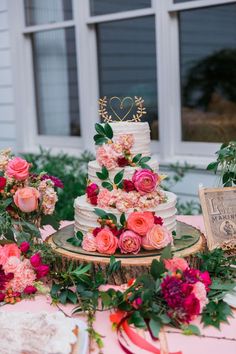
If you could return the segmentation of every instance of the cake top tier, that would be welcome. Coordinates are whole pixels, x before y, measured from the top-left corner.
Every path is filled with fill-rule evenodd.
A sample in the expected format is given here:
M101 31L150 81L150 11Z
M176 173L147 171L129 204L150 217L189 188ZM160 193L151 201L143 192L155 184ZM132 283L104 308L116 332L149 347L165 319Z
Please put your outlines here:
M150 154L150 128L148 123L146 122L111 122L113 123L109 123L113 131L113 136L112 140L115 141L117 140L119 136L129 134L133 135L134 142L132 147L131 149L131 153L135 155L140 153L144 156L149 156Z

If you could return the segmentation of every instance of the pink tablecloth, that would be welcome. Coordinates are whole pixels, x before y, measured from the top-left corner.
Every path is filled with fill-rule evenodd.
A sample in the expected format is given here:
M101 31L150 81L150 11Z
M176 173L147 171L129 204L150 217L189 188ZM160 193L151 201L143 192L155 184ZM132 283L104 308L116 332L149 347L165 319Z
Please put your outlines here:
M211 327L205 328L202 327L197 319L194 323L200 327L202 336L201 337L191 336L185 336L179 333L168 333L168 327L167 330L167 339L170 352L181 350L183 354L224 354L236 354L236 312L234 309L234 318L230 318L229 324L222 324L220 331ZM119 346L117 341L115 332L112 331L110 322L109 321L109 312L97 313L95 326L98 332L104 335L104 345L103 354L119 354L123 352ZM46 311L51 312L58 311L58 307L51 305L50 299L44 296L38 296L33 300L25 300L15 305L7 305L2 307L0 311L28 311L33 312ZM178 219L194 226L204 231L204 226L202 216L179 216ZM60 306L67 314L71 315L73 307L69 305L67 306ZM49 227L44 234L45 237L50 234L53 230ZM79 318L83 319L84 317L80 315ZM96 349L93 353L97 353Z

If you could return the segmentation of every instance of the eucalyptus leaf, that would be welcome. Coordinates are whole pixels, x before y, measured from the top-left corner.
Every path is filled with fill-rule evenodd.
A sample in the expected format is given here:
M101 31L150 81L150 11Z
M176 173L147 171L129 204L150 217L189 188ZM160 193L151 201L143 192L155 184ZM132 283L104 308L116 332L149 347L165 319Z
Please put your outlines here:
M149 327L153 336L153 337L158 338L161 327L161 322L153 319L151 319L149 323Z

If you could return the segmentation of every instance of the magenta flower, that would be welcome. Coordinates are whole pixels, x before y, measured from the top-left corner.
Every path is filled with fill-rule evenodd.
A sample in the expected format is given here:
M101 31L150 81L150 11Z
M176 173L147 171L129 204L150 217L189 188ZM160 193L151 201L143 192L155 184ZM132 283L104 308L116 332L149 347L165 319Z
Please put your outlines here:
M44 174L41 178L42 181L45 180L49 179L54 183L55 187L63 189L64 187L64 185L62 181L58 178L57 177L45 174L45 176Z
M42 263L41 257L39 253L37 253L35 254L30 257L30 261L31 265L35 268L38 268Z
M37 288L35 286L31 285L27 286L26 287L23 292L25 292L23 293L29 295L31 294L35 294L37 292Z
M19 247L21 251L21 252L26 253L30 248L30 244L27 242L25 241L21 243Z

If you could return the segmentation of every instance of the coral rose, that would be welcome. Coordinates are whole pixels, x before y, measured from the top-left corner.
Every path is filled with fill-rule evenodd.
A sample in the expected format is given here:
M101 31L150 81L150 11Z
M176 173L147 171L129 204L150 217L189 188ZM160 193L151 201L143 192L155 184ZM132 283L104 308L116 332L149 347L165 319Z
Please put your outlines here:
M147 211L145 212L134 212L129 215L127 221L127 228L142 236L144 236L147 234L148 230L152 228L154 224L154 217L152 213Z
M155 224L147 233L147 234L142 240L142 247L148 250L153 249L160 249L165 247L170 243L172 243L173 239L171 234L165 227L158 225Z
M147 193L153 192L156 188L156 187L158 180L158 175L155 173L147 169L140 169L142 170L137 170L134 174L132 178L133 184L134 182L135 187L140 194L143 195Z
M96 243L96 238L93 234L89 233L85 235L82 242L82 248L87 251L90 252L95 252L97 248Z
M112 145L113 144L105 144L97 149L97 152L96 157L98 162L100 166L104 166L108 169L107 170L115 169L113 168L117 167L117 159L119 155L117 153L114 149Z
M105 229L104 227L97 235L96 238L97 250L99 253L110 254L110 255L115 253L116 250L118 245L118 240L109 229Z
M9 257L15 257L20 258L21 251L15 243L11 243L13 244L7 244L0 248L0 265L4 265L7 261Z
M127 230L128 231L124 231L120 236L119 240L118 245L120 249L121 253L131 253L136 254L140 251L141 243L141 237L133 231Z
M7 177L14 178L19 181L27 179L29 175L29 170L30 164L25 160L19 157L14 157L13 159L9 161L6 170Z
M189 267L187 261L185 259L176 257L172 259L165 259L164 261L165 267L168 271L175 272L178 270L183 271Z
M40 196L40 195L39 191L35 188L31 187L24 187L26 188L21 188L16 191L13 198L16 205L22 212L24 212L28 213L34 211L38 208L38 200Z

